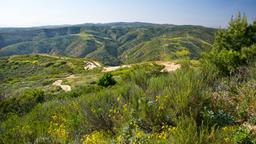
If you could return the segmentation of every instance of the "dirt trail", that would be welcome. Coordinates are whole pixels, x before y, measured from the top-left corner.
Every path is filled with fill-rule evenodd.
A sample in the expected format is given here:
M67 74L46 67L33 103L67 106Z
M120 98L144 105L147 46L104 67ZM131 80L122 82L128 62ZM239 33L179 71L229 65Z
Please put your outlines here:
M130 65L122 65L120 66L112 66L104 67L102 71L103 72L109 72L117 70L121 68L129 68L132 66Z
M55 81L52 85L60 87L60 88L66 92L72 91L71 90L71 86L67 85L62 85L63 80L62 82L62 80L59 80Z
M163 72L171 72L176 70L182 67L181 66L180 64L175 64L174 62L166 61L156 61L156 64L161 65L165 66L163 67L165 68L160 71ZM112 66L104 67L102 71L103 72L109 72L117 70L121 68L129 68L133 65L123 65L119 66Z
M156 61L155 63L159 65L163 65L165 67L160 71L163 72L171 72L181 68L181 65L173 62L167 61ZM85 61L84 69L87 70L91 70L98 67L102 67L100 63L93 61ZM129 68L133 65L122 65L120 66L111 66L103 67L102 72L108 72L115 71L121 68ZM56 80L52 85L60 87L60 88L66 92L72 91L71 90L71 86L69 85L62 85L63 80ZM71 75L66 78L67 79L75 79L76 77L75 75Z
M165 67L160 71L163 72L171 72L176 70L182 67L180 66L182 65L169 61L155 61L155 63L159 65L163 65ZM99 63L95 61L85 61L84 64L85 62L84 69L87 70L91 70L98 67L102 67L103 66ZM120 66L109 66L103 67L102 72L108 72L115 71L121 68L129 68L133 65L122 65Z
M164 67L165 68L160 71L163 72L169 72L176 71L176 70L181 68L181 65L179 64L175 64L174 62L166 61L157 61L156 64L163 65Z

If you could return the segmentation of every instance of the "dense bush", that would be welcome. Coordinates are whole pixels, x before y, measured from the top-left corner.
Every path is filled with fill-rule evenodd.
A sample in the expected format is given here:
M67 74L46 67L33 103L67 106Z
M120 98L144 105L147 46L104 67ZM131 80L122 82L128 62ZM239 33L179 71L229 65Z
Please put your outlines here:
M98 80L97 84L101 86L106 87L113 85L117 84L115 83L117 82L113 79L113 75L111 73L107 73L105 74Z
M204 122L210 126L214 126L214 125L222 127L223 126L230 125L234 124L234 120L233 116L232 116L224 111L222 110L218 110L215 112L214 112L210 110L204 109L206 110L202 111L202 114Z
M231 50L222 50L219 52L213 52L209 55L208 55L211 60L211 62L215 64L219 69L220 70L225 74L229 74L235 71L238 66L242 63L239 52Z
M34 89L30 90L26 90L19 95L19 96L12 98L8 98L7 100L3 101L0 102L0 114L3 120L6 116L8 115L6 114L13 113L19 115L23 115L27 113L33 109L37 104L42 103L44 102L45 98L44 91L43 91L39 89Z

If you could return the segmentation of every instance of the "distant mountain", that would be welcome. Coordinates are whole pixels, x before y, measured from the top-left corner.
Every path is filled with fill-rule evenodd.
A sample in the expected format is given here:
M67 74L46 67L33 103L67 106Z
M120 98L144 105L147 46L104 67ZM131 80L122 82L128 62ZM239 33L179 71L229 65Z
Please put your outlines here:
M176 59L180 57L180 53L188 56L191 58L198 58L201 52L209 50L211 46L216 29L199 26L183 25L179 26L175 25L143 23L138 22L128 23L118 22L120 23L96 24L89 24L56 26L52 26L28 28L0 28L0 57L15 55L22 55L40 53L76 57L83 57L97 60L107 65L118 65L122 63L131 63L149 60L155 60Z

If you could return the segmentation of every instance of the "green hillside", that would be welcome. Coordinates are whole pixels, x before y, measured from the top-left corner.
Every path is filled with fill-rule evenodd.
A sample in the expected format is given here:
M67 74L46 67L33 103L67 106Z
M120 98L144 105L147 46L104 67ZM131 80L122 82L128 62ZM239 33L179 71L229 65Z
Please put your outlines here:
M0 73L0 85L1 89L0 92L1 98L10 97L8 96L13 96L20 93L21 91L32 88L45 88L47 92L52 90L51 84L55 81L62 78L65 78L71 75L76 75L79 79L81 75L88 75L80 80L85 79L84 83L91 82L97 78L97 74L96 71L84 71L84 59L73 58L61 57L55 57L44 55L30 55L32 56L26 55L28 56L12 56L8 58L0 58L0 65L1 66Z
M188 56L191 58L198 58L201 52L209 50L213 41L215 29L208 28L197 26L186 26L164 25L141 23L112 23L108 24L88 24L75 26L40 28L8 29L0 29L0 57L15 55L34 54L43 53L53 55L86 58L91 58L102 62L107 65L118 65L124 63L129 63L140 62L146 60L154 60L177 59L176 52L180 50L188 50L189 52Z

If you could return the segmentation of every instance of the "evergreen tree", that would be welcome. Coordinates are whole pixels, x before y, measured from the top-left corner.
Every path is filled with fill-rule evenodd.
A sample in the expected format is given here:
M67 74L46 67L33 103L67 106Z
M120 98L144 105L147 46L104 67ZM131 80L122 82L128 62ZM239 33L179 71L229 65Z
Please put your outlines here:
M242 17L240 13L238 13L238 14L234 19L233 16L227 28L228 29L220 29L216 34L214 43L212 51L208 54L205 54L205 59L214 65L219 69L219 71L226 75L229 75L236 70L236 68L240 66L241 65L248 63L251 59L255 57L254 55L256 54L254 45L256 41L256 21L254 21L252 25L248 24L247 18L244 14Z
M235 17L236 18L232 17L228 27L227 29L222 29L217 32L214 44L214 48L218 51L225 49L228 50L233 50L238 51L243 47L247 47L251 45L252 36L251 35L251 29L248 25L247 18L244 14L242 17L240 13L237 13L239 14Z

